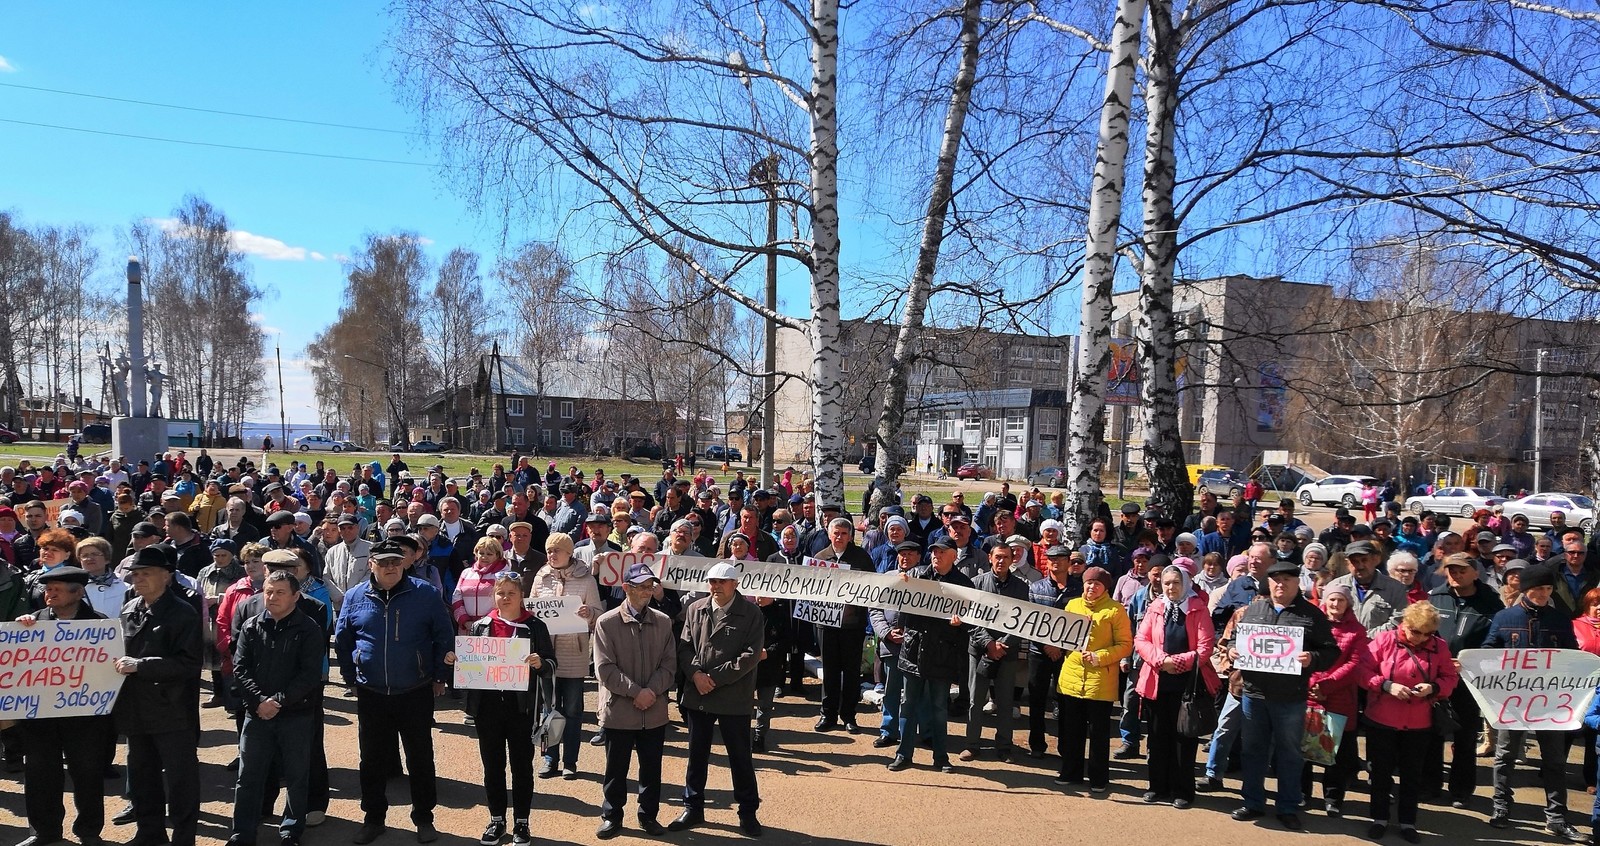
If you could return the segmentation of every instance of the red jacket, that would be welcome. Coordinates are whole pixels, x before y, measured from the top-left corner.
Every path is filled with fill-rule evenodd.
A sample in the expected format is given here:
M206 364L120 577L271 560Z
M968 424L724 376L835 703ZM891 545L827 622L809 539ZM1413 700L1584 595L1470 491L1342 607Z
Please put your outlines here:
M1324 699L1320 702L1328 711L1342 715L1352 720L1356 719L1358 710L1357 695L1362 657L1369 643L1367 632L1351 610L1337 622L1330 620L1330 625L1340 653L1338 660L1329 669L1312 673L1310 680L1310 686L1318 687ZM1316 702L1308 697L1308 702Z
M1600 655L1600 621L1586 614L1573 620L1573 629L1580 649L1590 653Z
M1402 642L1397 629L1382 632L1372 639L1362 657L1361 685L1373 693L1368 698L1365 716L1371 721L1392 729L1405 730L1429 729L1432 720L1431 707L1433 700L1450 696L1458 682L1459 674L1445 641L1437 635L1431 636L1422 648L1412 649ZM1414 698L1403 701L1381 690L1389 680L1410 688L1426 682L1436 686L1435 694L1427 698Z
M1185 622L1190 648L1185 652L1169 655L1164 649L1165 619L1169 601L1164 596L1151 603L1142 619L1135 637L1135 650L1143 661L1134 690L1143 698L1154 699L1158 695L1159 677L1158 665L1167 657L1175 658L1179 669L1184 672L1192 670L1198 662L1201 677L1208 692L1213 695L1220 689L1220 682L1210 659L1215 643L1215 632L1205 600L1196 596L1189 599Z

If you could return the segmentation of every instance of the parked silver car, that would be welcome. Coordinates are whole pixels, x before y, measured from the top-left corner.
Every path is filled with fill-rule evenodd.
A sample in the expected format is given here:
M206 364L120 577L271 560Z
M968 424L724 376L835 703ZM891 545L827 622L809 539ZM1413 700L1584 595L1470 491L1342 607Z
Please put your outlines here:
M1486 508L1492 509L1495 505L1506 502L1505 498L1494 494L1491 490L1477 487L1448 487L1436 490L1433 494L1413 496L1407 499L1405 505L1408 510L1419 515L1425 512L1430 512L1470 517L1477 510Z
M1521 499L1505 502L1505 513L1508 518L1526 517L1530 526L1551 527L1550 514L1556 511L1563 512L1566 524L1590 531L1595 525L1595 501L1581 494L1547 492L1534 494Z

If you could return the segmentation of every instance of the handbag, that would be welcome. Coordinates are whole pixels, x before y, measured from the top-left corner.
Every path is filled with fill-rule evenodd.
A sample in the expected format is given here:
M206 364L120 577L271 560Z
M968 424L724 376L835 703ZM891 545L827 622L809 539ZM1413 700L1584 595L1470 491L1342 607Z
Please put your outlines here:
M1302 752L1306 761L1327 766L1333 765L1347 726L1348 718L1341 714L1328 711L1324 705L1308 702L1305 713Z
M1200 673L1198 659L1192 673L1191 682L1182 697L1177 714L1176 731L1179 736L1190 739L1197 739L1215 732L1218 722L1218 716L1213 695L1199 685Z
M534 738L536 745L541 753L558 746L562 740L566 724L566 717L555 708L547 705L543 710L535 727Z
M1461 723L1450 700L1438 696L1436 682L1428 674L1426 668L1408 646L1405 651L1418 668L1425 681L1435 688L1434 698L1430 705L1431 727L1433 732L1442 737L1451 737L1461 729Z

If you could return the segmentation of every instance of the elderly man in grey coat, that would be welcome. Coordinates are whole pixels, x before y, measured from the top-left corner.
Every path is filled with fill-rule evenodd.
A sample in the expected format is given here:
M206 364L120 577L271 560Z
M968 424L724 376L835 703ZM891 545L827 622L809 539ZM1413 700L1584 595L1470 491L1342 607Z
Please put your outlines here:
M650 606L661 584L649 565L641 562L632 565L624 576L625 602L597 619L593 641L594 666L599 685L599 722L606 737L606 763L603 783L602 822L596 836L608 840L621 834L629 766L636 753L639 760L638 818L641 828L649 835L660 835L665 829L655 820L659 809L662 758L668 713L665 694L672 687L677 665L670 617Z
M763 830L755 815L760 804L752 753L752 721L757 667L764 656L763 643L766 621L755 603L738 592L739 571L732 564L720 561L706 572L710 595L697 601L687 609L679 645L679 664L689 680L682 692L681 706L688 728L688 759L684 791L684 812L667 827L672 831L681 831L701 824L713 729L718 727L728 756L741 830L748 836L760 836Z

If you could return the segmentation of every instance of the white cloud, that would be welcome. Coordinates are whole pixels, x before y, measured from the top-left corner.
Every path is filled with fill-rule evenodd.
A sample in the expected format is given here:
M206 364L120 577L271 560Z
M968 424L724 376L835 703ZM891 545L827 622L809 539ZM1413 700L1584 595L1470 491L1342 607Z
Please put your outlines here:
M248 232L243 230L231 230L229 234L232 247L247 255L271 261L323 261L327 258L321 253L302 247L292 246L281 240ZM164 232L180 233L182 226L179 221L173 218L153 218L149 221L157 224Z
M4 56L0 56L0 73L7 73L16 72L17 68L7 60Z

